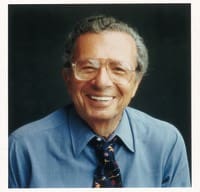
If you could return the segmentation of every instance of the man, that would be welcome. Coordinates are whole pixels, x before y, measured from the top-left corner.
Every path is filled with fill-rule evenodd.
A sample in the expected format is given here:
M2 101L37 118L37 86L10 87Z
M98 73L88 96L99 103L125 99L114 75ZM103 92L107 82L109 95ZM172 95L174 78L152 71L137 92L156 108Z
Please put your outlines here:
M128 187L186 187L190 186L189 172L185 145L182 137L176 128L168 123L156 119L142 112L127 106L135 94L148 65L148 58L147 51L142 39L136 31L126 24L112 17L100 16L94 16L80 20L67 38L65 56L66 60L63 75L67 89L74 103L56 111L42 119L24 126L13 133L9 139L9 187Z

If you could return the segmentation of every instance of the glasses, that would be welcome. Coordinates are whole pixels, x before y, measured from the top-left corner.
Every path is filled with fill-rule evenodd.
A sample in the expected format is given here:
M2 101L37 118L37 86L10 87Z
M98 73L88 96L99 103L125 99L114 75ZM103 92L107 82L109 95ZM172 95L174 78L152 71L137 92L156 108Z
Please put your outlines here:
M120 84L124 84L128 83L131 79L133 74L137 69L132 69L131 65L129 64L114 60L109 59L103 60L107 62L100 62L104 59L88 59L86 60L77 61L73 63L72 64L72 68L76 79L84 81L86 81L94 79L97 75L101 66L103 65L106 66L107 72L111 80L116 83Z

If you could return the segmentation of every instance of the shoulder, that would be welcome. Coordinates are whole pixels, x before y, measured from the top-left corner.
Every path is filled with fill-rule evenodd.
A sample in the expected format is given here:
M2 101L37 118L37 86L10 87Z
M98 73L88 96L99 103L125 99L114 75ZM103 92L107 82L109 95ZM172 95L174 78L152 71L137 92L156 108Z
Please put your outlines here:
M142 126L155 126L157 125L170 127L172 128L173 126L173 128L175 127L171 124L167 122L156 118L151 116L151 115L148 114L139 110L129 107L126 108L126 113L130 121L134 120L134 122L140 124Z
M139 138L148 142L148 141L152 143L152 141L158 144L160 143L171 142L172 145L178 141L176 140L183 140L181 135L178 129L173 125L172 124L162 120L160 120L149 115L141 111L128 107L126 109L126 113L129 120L129 122L133 130L135 137Z
M70 107L64 107L55 111L40 119L24 125L15 130L10 136L9 138L10 140L14 140L20 138L21 140L25 139L29 140L28 139L40 137L43 135L46 135L51 134L54 132L58 132L58 129L63 129L63 127L66 127L67 123L68 116L67 114L69 109L68 108Z

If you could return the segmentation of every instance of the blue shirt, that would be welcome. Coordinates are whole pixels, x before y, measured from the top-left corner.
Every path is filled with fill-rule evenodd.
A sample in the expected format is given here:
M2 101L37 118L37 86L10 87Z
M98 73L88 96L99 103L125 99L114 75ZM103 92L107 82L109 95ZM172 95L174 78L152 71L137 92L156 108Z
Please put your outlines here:
M30 187L77 187L81 188L86 187L92 187L93 175L98 163L94 149L87 143L96 135L83 120L78 115L72 105L71 105L54 112L42 119L26 125L11 134L9 138L9 187L17 188ZM115 144L115 157L121 171L123 186L126 187L185 187L190 186L189 170L184 141L182 137L176 128L168 123L155 119L144 113L134 109L127 107L124 112L121 120L114 134L118 136L121 140L120 144Z

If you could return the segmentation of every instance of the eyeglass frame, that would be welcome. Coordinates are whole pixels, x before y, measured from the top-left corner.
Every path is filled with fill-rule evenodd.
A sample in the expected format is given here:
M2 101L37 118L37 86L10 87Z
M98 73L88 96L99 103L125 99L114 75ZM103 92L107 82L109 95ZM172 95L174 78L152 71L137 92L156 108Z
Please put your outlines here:
M121 82L115 80L115 77L113 80L112 73L108 72L112 70L109 70L108 65L112 62L121 63L122 63L121 61L109 59L105 59L97 58L99 59L89 58L89 59L77 61L71 62L71 67L73 72L76 79L82 81L89 81L93 79L97 76L98 72L102 65L104 65L104 68L105 66L110 79L114 82L119 84L123 84L128 83L130 82L133 76L131 76L129 80L127 78L127 82L123 83L119 83ZM86 79L82 78L78 75L77 68L78 61L79 62L89 61L90 60L98 61L99 66L97 67L93 67L96 68L96 73L94 77ZM136 72L140 72L140 68L138 64L135 68L136 69L127 69L129 68L127 67L122 65L123 67L124 68L128 68L124 71L129 72L133 73ZM103 60L106 62L101 62L101 60ZM109 60L110 62L108 62ZM123 63L125 63L124 61Z

